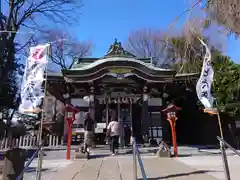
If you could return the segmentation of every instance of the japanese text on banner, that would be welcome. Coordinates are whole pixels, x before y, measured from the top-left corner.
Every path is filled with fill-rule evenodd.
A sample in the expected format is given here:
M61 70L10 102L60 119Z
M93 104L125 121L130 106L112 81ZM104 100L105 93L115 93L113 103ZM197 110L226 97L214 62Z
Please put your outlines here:
M37 108L39 108L42 102L42 100L44 96L44 90L42 85L44 80L44 74L47 64L47 60L49 43L44 45L39 45L35 47L31 47L30 50L30 55L27 60L21 89L21 102L19 108L20 113L29 114L33 114Z
M211 91L212 80L213 81L214 72L211 61L211 53L208 47L203 41L199 39L201 43L205 46L206 50L206 52L203 63L201 74L196 86L196 89L198 98L206 108L211 108L213 107L213 103L214 99L212 96Z

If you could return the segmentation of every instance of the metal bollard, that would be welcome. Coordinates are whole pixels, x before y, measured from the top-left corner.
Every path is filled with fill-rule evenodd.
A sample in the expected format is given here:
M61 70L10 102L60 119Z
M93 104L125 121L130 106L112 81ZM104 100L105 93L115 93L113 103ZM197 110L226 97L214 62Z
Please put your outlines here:
M230 175L228 163L226 154L225 147L223 143L223 142L220 141L221 154L222 156L224 170L225 176L225 180L231 180Z
M137 166L136 151L136 142L134 137L132 146L133 156L133 180L137 180Z
M43 155L43 151L41 147L38 153L38 165L36 171L36 180L41 180L42 166Z

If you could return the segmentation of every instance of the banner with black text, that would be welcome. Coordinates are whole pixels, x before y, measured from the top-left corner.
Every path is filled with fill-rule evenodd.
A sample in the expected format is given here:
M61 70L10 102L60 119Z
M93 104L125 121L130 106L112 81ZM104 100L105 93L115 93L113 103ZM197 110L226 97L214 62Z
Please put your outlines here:
M199 40L206 49L206 53L204 58L203 63L201 74L199 79L196 85L196 90L198 98L201 101L205 108L213 108L213 105L214 99L211 93L211 88L213 80L214 72L212 65L211 58L211 53L207 45L200 39Z
M25 70L23 77L22 85L21 90L21 102L19 108L19 112L25 114L34 115L32 114L37 114L40 109L41 104L45 94L44 91L43 85L44 79L44 72L45 72L48 61L48 52L49 44L43 44L45 45L40 45L33 47L30 48L30 54L27 60Z

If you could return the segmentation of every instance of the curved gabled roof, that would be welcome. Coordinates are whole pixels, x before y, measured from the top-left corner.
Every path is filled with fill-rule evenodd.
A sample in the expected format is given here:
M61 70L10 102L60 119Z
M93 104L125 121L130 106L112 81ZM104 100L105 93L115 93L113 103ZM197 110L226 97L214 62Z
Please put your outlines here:
M161 82L167 79L173 79L176 73L176 71L171 69L163 69L144 62L134 58L118 57L108 57L110 58L106 58L100 59L92 63L88 64L84 66L76 67L76 66L71 69L67 70L63 70L62 72L66 80L66 81L73 82L84 82L93 81L103 77L103 76L112 74L110 72L111 70L116 68L120 68L124 70L128 70L127 69L131 71L129 75L130 76L134 75L140 78L150 82ZM116 74L118 74L118 73L117 71ZM123 73L119 72L121 74Z
M122 47L121 42L118 42L116 38L115 41L110 47L107 53L102 59L92 58L83 59L79 60L74 64L70 70L73 71L79 71L79 74L81 74L81 71L85 73L89 70L100 70L96 67L103 67L101 66L106 65L115 66L115 62L118 67L121 66L131 66L131 65L135 66L139 69L143 69L147 71L154 71L158 72L163 71L172 72L175 70L169 69L165 69L154 66L151 62L150 58L141 59L135 58L137 57L133 54L127 51Z
M118 57L111 57L107 58L99 59L93 62L94 63L87 64L84 66L80 67L76 67L76 66L71 69L72 70L76 70L80 71L94 68L94 67L98 66L107 62L122 62L120 61L131 62L136 63L146 67L147 68L148 68L155 71L175 71L172 69L165 69L157 67L150 63L146 63L142 61L135 58Z
M154 82L173 81L176 75L176 71L172 69L161 68L156 66L151 62L151 58L147 58L139 59L134 55L123 48L120 42L115 41L110 47L107 53L104 57L99 59L97 58L84 58L78 59L71 69L62 70L62 74L67 82L87 82L94 81L101 78L105 76L114 76L119 77L126 76L136 76L149 82ZM128 73L121 72L117 69L124 69L121 71L129 70ZM113 73L113 68L115 70Z

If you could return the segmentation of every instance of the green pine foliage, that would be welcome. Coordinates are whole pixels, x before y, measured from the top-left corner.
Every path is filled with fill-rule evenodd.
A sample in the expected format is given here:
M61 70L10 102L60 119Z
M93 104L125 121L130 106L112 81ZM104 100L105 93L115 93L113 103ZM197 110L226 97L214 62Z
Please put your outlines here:
M235 63L227 56L222 55L220 51L216 51L212 53L212 58L214 66L214 75L213 92L214 96L216 99L216 104L218 107L220 111L225 112L231 116L233 116L240 113L240 65Z

